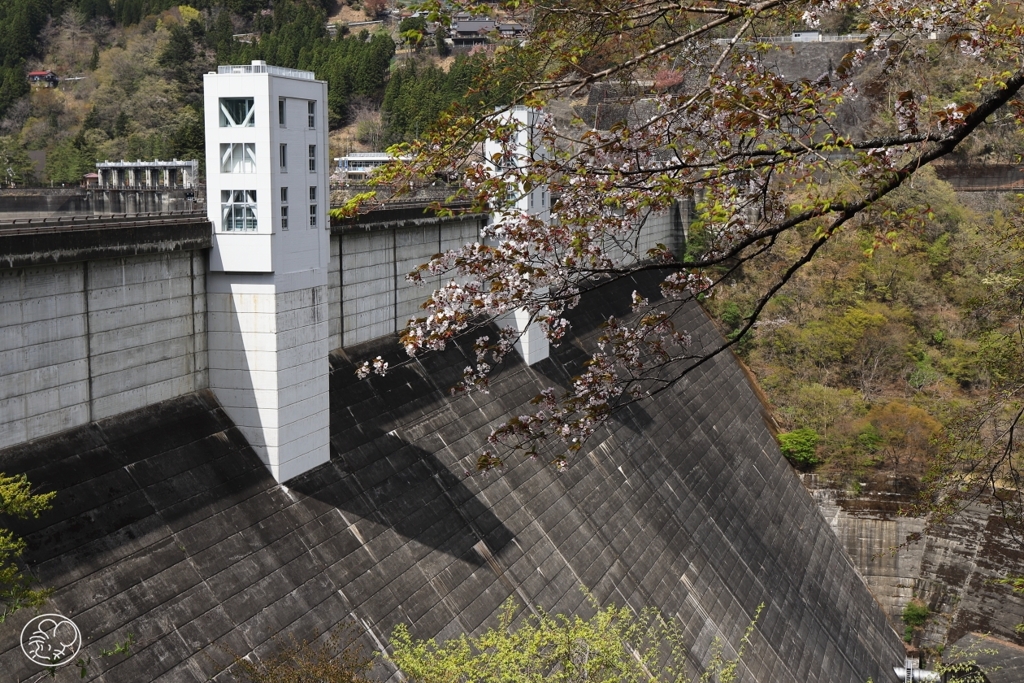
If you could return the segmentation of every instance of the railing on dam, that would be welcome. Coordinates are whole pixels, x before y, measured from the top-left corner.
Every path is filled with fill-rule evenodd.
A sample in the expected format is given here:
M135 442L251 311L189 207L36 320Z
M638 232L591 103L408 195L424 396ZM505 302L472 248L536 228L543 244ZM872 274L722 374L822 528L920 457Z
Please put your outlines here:
M0 269L16 268L33 265L73 262L99 258L114 258L123 256L210 248L212 244L212 228L205 214L196 212L163 212L146 214L127 214L111 216L66 216L42 219L21 219L0 223Z
M107 227L130 227L138 225L152 225L158 223L171 223L185 221L206 220L206 213L201 211L168 211L96 216L88 215L71 215L41 218L16 218L5 220L0 216L0 230L6 233L15 232L59 232L86 229L95 229Z

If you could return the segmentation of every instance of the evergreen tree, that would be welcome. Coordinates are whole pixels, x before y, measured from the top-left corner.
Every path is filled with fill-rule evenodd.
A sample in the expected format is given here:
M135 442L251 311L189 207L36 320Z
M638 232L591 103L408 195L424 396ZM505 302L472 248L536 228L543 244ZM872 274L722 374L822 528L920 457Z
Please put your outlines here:
M445 33L442 27L439 25L435 31L434 38L438 56L443 59L448 57L451 53L451 49L445 39Z
M19 63L14 66L0 66L0 118L14 102L29 92L29 87L25 76L24 67Z
M32 164L24 148L17 139L12 136L0 136L0 185L11 187L29 183L32 179Z
M191 32L185 27L180 24L175 24L170 27L170 39L161 54L159 60L162 65L175 68L194 60L195 52Z

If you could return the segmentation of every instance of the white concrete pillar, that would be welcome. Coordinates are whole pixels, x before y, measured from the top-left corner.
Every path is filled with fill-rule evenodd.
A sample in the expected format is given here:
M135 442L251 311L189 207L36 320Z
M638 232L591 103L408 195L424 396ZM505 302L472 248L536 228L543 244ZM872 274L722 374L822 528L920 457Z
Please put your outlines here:
M549 357L549 342L540 325L536 322L530 323L530 313L524 309L519 309L503 316L498 321L499 327L514 327L519 334L515 347L527 364L531 365Z
M529 158L545 154L540 146L535 128L540 114L539 110L517 105L510 110L499 114L505 121L514 121L519 127L511 157L504 162L523 166ZM531 365L549 356L549 343L540 326L535 323L530 324L530 315L524 308L504 316L497 321L500 327L513 326L520 335L515 347L527 364ZM530 192L522 192L513 209L547 221L550 216L550 197L547 184L534 186ZM503 155L504 151L497 141L487 140L484 146L484 155L493 163L494 157ZM490 219L495 223L500 223L504 218L501 213L494 213ZM495 173L500 172L500 168L495 168Z
M272 275L209 272L207 282L210 383L223 408L267 466L276 480L283 482L329 460L329 424L327 298L326 268L319 269L322 282L292 289L282 288Z

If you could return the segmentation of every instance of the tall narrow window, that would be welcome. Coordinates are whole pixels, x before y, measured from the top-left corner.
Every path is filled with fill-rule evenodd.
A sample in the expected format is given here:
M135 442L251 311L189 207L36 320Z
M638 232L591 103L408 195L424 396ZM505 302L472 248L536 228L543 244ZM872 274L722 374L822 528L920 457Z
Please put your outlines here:
M316 201L317 190L316 186L310 186L309 189L309 197L310 201Z
M228 143L220 145L221 173L256 173L255 148L255 143Z
M280 210L280 221L282 230L288 230L289 228L288 222L289 218L288 205L287 207L288 199L288 187L280 187L280 194L281 205Z
M316 145L308 145L309 159L309 172L316 172Z
M316 101L308 101L307 105L308 119L308 128L316 128Z
M279 120L279 126L285 127L286 123L286 98L279 98L278 108Z
M309 216L310 223L310 227L315 228L317 225L317 205L312 203L309 207L310 218Z
M279 148L280 156L280 167L281 171L287 171L287 144L282 143Z
M226 232L257 231L256 190L221 190L222 216L221 231Z
M254 98L220 98L219 103L219 127L251 127L255 126Z

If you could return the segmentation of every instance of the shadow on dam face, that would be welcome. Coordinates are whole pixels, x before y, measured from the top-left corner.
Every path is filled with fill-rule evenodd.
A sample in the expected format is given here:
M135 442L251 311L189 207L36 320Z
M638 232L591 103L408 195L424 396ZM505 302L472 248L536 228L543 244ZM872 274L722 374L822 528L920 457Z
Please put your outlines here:
M367 533L379 533L388 527L403 538L481 567L486 560L473 548L483 539L492 552L498 552L512 540L513 535L488 508L473 495L459 479L440 463L433 454L387 434L381 434L360 448L305 476L301 476L288 483L289 488L339 510L350 524L361 520L370 524L359 525L364 542L370 542Z
M334 357L331 375L331 463L287 483L291 489L335 508L353 519L347 521L365 520L371 533L389 528L402 537L480 567L486 561L474 547L483 540L491 552L498 553L513 539L513 533L464 485L462 478L440 462L433 452L412 443L390 427L409 422L409 417L422 417L434 400L443 404L442 390L416 363L402 362L392 343L388 354L393 368L385 377L374 376L368 381L357 381L354 364L345 359ZM463 350L454 345L447 353L462 355Z

